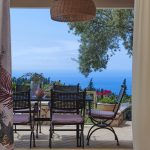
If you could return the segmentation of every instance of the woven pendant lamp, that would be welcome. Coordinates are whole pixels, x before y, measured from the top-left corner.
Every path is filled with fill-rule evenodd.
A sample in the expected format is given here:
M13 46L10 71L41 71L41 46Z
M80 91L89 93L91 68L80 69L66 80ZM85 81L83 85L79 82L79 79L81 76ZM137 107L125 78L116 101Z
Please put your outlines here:
M51 0L51 11L50 9L51 15L51 19L56 21L65 22L71 22L86 21L90 20L94 18L96 14L96 7L94 2L92 1L94 0Z

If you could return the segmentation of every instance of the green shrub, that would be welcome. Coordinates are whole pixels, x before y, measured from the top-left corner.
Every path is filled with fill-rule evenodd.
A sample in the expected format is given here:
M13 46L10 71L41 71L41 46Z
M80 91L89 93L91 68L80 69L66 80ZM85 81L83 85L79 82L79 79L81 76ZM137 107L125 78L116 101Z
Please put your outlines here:
M116 96L115 94L111 94L111 95L103 97L104 98L98 97L97 101L103 103L115 104ZM122 103L131 102L131 96L127 95L124 95L123 100L122 98Z
M115 104L115 98L105 97L103 98L101 98L97 101L103 103Z
M131 96L127 95L124 95L122 102L123 103L130 102L131 104Z

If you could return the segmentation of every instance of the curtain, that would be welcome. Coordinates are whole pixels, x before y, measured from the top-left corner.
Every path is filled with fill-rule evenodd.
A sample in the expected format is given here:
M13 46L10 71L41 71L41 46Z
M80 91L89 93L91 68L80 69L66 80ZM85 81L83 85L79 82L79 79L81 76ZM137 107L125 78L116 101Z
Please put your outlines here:
M150 148L150 93L150 42L150 0L135 0L135 14L134 31L134 35L133 66L133 88L132 92L133 112L133 145L135 150L149 150Z
M0 150L10 150L14 149L13 146L13 116L12 95L11 76L11 48L10 29L10 0L0 0L0 122L1 126L0 133Z

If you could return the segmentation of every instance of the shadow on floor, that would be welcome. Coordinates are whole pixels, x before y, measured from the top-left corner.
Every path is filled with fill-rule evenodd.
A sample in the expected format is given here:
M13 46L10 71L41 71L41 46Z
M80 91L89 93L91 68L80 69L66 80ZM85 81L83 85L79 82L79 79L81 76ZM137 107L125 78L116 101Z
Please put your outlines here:
M120 140L120 146L118 146L116 145L116 141L112 139L113 140L105 140L97 139L94 135L90 141L90 145L88 147L86 144L86 136L85 139L85 148L88 149L94 149L98 148L107 149L122 149L120 148L127 149L132 149L132 141L130 141ZM67 149L74 148L75 150L76 146L76 136L74 135L64 135L60 136L56 134L55 135L54 140L52 142L52 147L55 148L63 148ZM25 135L24 135L17 141L15 141L15 147L19 149L20 148L29 148L29 136ZM42 134L44 135L39 135L39 137L40 138L36 139L36 148L48 148L48 135L46 135Z

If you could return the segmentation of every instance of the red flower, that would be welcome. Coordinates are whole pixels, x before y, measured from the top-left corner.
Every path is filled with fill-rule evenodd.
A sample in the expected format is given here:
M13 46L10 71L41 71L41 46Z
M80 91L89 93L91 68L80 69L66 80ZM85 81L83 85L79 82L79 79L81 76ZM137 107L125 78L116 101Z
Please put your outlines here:
M102 94L102 92L97 91L96 94L97 96L101 96Z
M106 95L108 95L112 93L110 90L104 90L101 92L96 91L98 92L96 92L97 96Z

